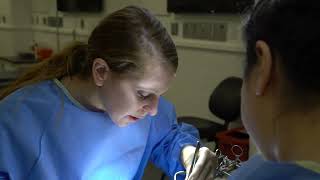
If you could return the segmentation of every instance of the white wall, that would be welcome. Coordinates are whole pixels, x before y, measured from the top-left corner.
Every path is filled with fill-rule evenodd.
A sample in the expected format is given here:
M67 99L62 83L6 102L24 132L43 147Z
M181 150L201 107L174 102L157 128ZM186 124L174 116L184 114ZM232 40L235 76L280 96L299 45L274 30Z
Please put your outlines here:
M10 0L0 0L0 12L9 12L10 10Z
M9 56L14 54L15 53L14 42L12 37L13 35L11 29L6 29L4 28L0 30L0 35L1 45L2 43L0 50L0 55L3 56Z
M178 115L193 115L211 119L215 121L220 121L210 113L208 107L208 102L209 96L212 91L220 81L229 76L241 76L241 72L243 59L243 50L240 38L240 17L236 16L215 16L193 15L177 15L166 13L166 0L105 0L105 11L97 14L78 14L58 13L57 15L64 18L64 28L59 29L59 42L57 39L56 28L48 27L42 22L42 18L50 16L56 16L56 0L24 0L24 7L16 4L21 0L0 0L0 15L5 14L11 22L4 25L0 23L0 35L1 43L5 44L0 50L0 56L9 55L13 55L20 51L29 49L33 40L39 43L50 47L57 51L59 46L62 47L66 44L76 39L86 41L92 29L99 20L106 15L122 7L129 5L139 5L144 6L152 10L168 29L172 22L176 22L180 24L186 21L200 22L207 21L227 22L229 26L228 35L228 40L225 42L214 42L183 39L180 35L173 37L177 45L180 62L177 77L173 86L165 96L171 100L176 106ZM86 27L80 28L80 22L82 18ZM37 17L39 19L38 24L34 24ZM33 18L33 24L30 23Z
M31 13L31 5L30 0L23 0L25 1L17 0L0 0L0 35L2 46L0 50L0 55L5 56L12 56L20 52L27 50L29 42L32 40L32 32L30 31Z
M166 9L167 5L167 0L106 0L105 3L105 8L107 13L113 12L114 11L120 8L130 5L137 5L146 7L154 13L158 15L168 14L167 13Z
M3 55L9 55L14 53L14 42L12 36L12 30L6 26L5 22L3 22L3 17L5 17L7 23L9 20L11 9L11 5L10 0L1 0L0 3L0 26L3 28L0 28L0 38L2 46L1 46L0 50L0 54Z
M178 115L191 115L211 119L219 122L218 118L217 118L211 114L208 108L208 103L210 94L217 85L220 82L227 77L232 76L241 76L242 59L243 58L241 53L228 52L209 50L179 47L178 49L179 57L179 63L180 63L176 79L172 87L165 96L170 99L175 103Z

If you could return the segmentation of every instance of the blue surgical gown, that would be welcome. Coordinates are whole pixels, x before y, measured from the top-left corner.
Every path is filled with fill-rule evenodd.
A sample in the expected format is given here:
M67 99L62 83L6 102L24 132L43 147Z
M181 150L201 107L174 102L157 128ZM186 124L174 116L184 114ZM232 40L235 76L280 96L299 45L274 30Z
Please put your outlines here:
M180 153L182 148L187 145L195 145L198 138L198 133L196 129L185 124L177 124L174 106L161 97L159 101L158 112L157 116L148 116L133 124L121 128L115 125L105 113L88 111L84 108L79 107L55 81L49 80L21 88L0 101L0 172L7 172L13 180L24 180L28 179L37 180L105 180L109 179L118 180L141 179L145 168L149 160L172 177L176 171L184 170L180 160Z
M246 162L239 168L232 173L228 180L320 180L320 174L313 171L305 168L294 163L281 163L264 160L261 155L256 155Z

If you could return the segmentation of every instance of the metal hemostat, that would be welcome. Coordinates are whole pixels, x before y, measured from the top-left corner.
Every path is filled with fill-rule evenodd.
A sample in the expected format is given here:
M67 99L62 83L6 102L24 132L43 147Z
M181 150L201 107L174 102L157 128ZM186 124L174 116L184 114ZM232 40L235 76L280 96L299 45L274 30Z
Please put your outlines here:
M220 150L218 149L215 151L217 158L218 163L217 161L218 166L216 168L214 173L214 177L217 177L230 176L231 171L235 170L236 169L241 166L242 160L241 162L240 158L243 154L243 150L240 146L236 145L233 145L231 149L232 152L235 157L235 160L230 160L227 156L222 154ZM235 153L238 152L240 153Z

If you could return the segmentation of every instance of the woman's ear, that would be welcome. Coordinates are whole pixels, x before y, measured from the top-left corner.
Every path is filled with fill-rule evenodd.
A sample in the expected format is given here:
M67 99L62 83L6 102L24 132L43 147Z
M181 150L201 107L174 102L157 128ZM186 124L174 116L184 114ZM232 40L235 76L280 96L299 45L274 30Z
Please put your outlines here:
M272 55L268 44L265 42L260 40L256 42L256 48L257 62L258 60L257 66L258 70L257 74L255 91L257 96L263 95L268 86L271 79L272 64L273 58L272 60Z
M106 81L110 74L110 69L106 61L100 58L95 58L97 59L94 59L92 67L92 71L93 79L95 84L100 87L104 85L105 81Z

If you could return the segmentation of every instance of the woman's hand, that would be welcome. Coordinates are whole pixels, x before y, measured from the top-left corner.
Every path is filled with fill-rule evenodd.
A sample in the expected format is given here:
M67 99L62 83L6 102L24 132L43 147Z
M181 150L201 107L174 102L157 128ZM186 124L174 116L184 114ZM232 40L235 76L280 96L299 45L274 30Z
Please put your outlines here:
M188 146L184 147L181 154L181 158L187 174L186 176L186 180L213 180L214 178L214 171L217 165L217 160L214 153L211 151L206 147L204 147L200 148L196 163L190 175L189 176L189 172L192 162L192 161L195 151L196 148L192 146Z

